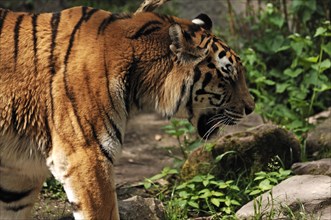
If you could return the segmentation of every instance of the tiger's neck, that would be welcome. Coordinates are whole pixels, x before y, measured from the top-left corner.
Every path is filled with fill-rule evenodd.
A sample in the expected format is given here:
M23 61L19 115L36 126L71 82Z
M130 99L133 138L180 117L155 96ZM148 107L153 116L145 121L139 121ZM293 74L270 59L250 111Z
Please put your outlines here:
M151 109L167 117L171 117L178 111L181 106L185 105L188 98L187 96L190 82L189 74L184 71L174 63L171 51L169 49L169 45L161 51L159 46L156 50L161 52L157 55L153 49L148 50L155 53L153 58L149 58L149 54L139 54L139 56L135 56L130 68L128 81L130 85L128 85L131 106L132 106L138 109Z

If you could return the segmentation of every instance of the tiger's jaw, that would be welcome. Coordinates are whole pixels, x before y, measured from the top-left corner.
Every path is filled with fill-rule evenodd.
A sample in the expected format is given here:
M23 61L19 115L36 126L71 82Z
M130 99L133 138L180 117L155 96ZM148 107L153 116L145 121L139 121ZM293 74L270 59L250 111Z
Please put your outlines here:
M211 113L202 114L198 119L197 124L197 130L200 137L206 140L211 139L215 137L218 131L221 126L232 125L236 125L240 120L241 119L237 119L230 117L229 118L226 114L225 115L223 109L219 114Z

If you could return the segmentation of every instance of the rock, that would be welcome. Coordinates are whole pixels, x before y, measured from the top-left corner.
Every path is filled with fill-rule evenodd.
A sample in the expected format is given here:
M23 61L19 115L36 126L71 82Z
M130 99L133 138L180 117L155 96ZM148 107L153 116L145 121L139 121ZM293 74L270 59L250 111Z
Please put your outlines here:
M133 196L133 197L120 201L119 202L119 207L120 219L123 220L136 220L140 219L157 220L161 220L165 219L164 208L162 203L158 200L154 198L144 198L140 196Z
M280 127L273 125L264 124L248 131L231 134L222 137L217 141L216 145L210 152L201 147L192 152L188 159L184 164L181 172L184 179L190 178L197 174L207 174L214 165L214 159L223 154L224 155L222 159L213 170L213 174L221 177L225 174L231 172L241 173L243 170L253 172L267 168L268 164L274 158L278 156L286 168L290 168L293 163L299 161L300 157L300 146L299 142L293 134Z
M297 175L309 174L314 175L326 175L331 177L331 158L326 158L317 161L313 161L307 162L297 163L293 164L291 168L293 172Z
M308 156L312 156L316 158L331 157L331 115L329 115L329 117L319 124L313 129L309 132L307 137L306 144L306 151Z
M302 220L304 214L305 219L311 219L330 220L331 214L331 177L323 175L302 175L300 176L293 176L274 187L273 187L271 191L267 192L248 203L238 210L236 214L237 218L242 220L249 219L253 219L253 216L257 216L259 212L263 217L258 219L270 219L266 216L273 216L271 219L289 219L289 215L300 215Z

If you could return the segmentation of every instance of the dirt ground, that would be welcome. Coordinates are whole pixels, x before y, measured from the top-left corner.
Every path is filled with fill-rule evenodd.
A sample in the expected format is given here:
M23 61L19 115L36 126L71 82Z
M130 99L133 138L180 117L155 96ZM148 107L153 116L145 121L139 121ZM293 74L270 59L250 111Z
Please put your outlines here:
M173 166L173 155L177 156L180 155L179 149L173 148L177 143L176 139L167 135L162 131L162 127L169 124L169 121L164 119L156 114L146 113L140 113L129 120L121 155L115 165L115 169L117 188L126 185L134 184L154 175L158 173L166 166ZM63 200L61 201L51 199L46 195L41 194L39 202L35 205L34 212L34 219L72 219L72 210L69 203ZM261 117L253 114L245 119L239 124L235 126L229 126L222 132L225 134L236 132L248 129L262 123Z

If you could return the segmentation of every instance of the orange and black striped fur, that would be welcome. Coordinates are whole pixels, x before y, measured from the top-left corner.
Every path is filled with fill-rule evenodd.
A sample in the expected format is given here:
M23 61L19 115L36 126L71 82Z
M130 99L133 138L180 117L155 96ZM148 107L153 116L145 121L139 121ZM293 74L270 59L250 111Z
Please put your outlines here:
M120 150L128 117L135 109L152 108L168 117L187 117L204 139L217 132L217 128L226 124L235 124L242 118L253 111L254 103L245 84L244 69L237 55L224 43L211 33L212 23L207 15L202 14L192 21L150 13L139 13L135 15L117 15L106 11L85 7L74 7L61 12L39 14L17 13L0 8L0 215L1 219L27 219L44 180L49 175L49 171L63 184L69 200L73 205L75 219L119 219L115 189L113 163L116 153Z

